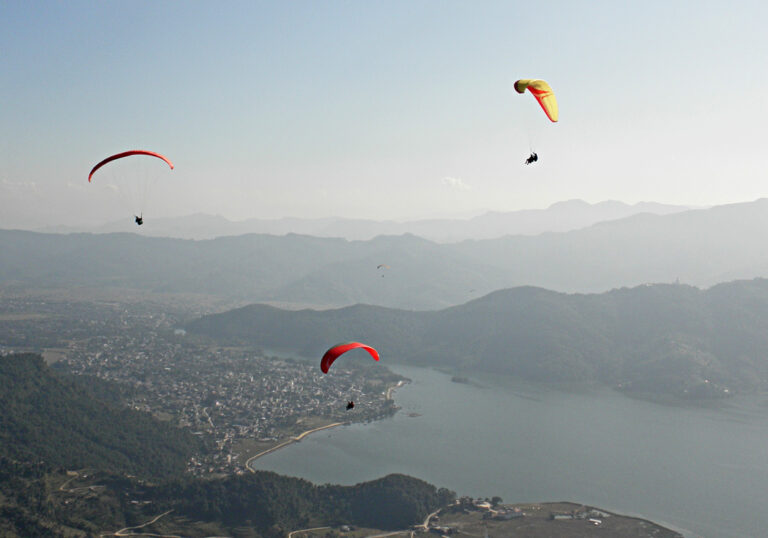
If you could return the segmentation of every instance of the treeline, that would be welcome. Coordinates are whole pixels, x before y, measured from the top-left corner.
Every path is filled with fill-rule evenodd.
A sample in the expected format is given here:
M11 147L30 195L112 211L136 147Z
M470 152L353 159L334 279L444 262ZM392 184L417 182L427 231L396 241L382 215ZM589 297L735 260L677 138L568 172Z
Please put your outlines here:
M0 355L0 536L89 536L143 523L169 509L174 514L161 522L167 533L189 536L232 535L274 538L301 527L349 524L384 529L405 528L421 521L429 512L452 501L456 494L407 476L393 475L353 486L315 485L307 481L266 472L214 479L194 478L183 473L187 459L200 447L200 440L185 431L160 422L145 413L119 409L95 397L93 393L72 379L65 378L50 370L38 354ZM108 383L97 392L110 388Z
M409 476L394 474L372 481L350 486L326 485L318 486L302 479L282 476L271 472L258 472L214 481L191 480L177 481L157 488L147 494L157 505L188 517L221 522L229 528L244 526L251 527L268 536L283 536L290 530L315 525L337 525L348 524L388 530L403 529L422 521L427 514L455 500L455 493L443 488L439 489L421 480Z
M443 310L417 312L362 305L333 310L286 311L260 304L205 317L190 324L187 329L228 342L247 342L254 345L320 357L327 346L338 341L361 340L379 349L383 361L449 367L470 372L501 373L535 381L605 383L625 390L694 398L724 397L737 391L766 387L768 373L768 279L724 283L705 290L683 285L661 284L618 289L601 294L566 294L530 287L502 290L465 304Z
M0 456L0 536L6 537L25 536L54 537L62 535L63 527L56 522L54 505L46 502L50 493L46 484L46 475L54 470L43 462L22 462Z
M70 378L65 378L49 369L40 356L33 354L0 355L0 457L22 462L44 462L52 467L79 468L88 467L148 477L169 477L183 473L191 456L203 448L201 440L187 431L156 420L148 414L118 407L97 398L89 389Z
M172 515L162 521L158 530L186 536L229 535L271 538L284 537L289 531L307 527L351 525L388 530L405 529L421 522L432 511L453 502L456 493L404 475L390 475L377 480L351 486L315 485L305 480L264 472L214 479L182 478L155 484L130 478L93 472L89 477L94 487L84 487L81 481L71 485L76 489L61 491L54 485L66 482L67 476L62 470L45 473L20 469L18 465L0 457L0 535L9 537L94 535L144 523L156 515L172 510Z

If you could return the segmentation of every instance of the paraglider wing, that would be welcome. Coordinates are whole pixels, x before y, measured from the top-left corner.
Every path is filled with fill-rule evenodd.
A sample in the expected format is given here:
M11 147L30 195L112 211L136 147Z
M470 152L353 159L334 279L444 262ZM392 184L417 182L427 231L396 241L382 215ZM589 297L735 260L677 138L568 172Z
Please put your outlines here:
M90 183L95 172L106 164L115 160L134 155L145 155L158 158L166 162L172 170L174 167L173 163L167 158L159 153L143 150L132 150L109 156L94 166L90 172L88 179Z
M523 94L526 89L534 96L550 120L553 122L558 122L558 105L552 89L546 81L538 79L522 79L515 82L514 87L518 93Z
M339 356L353 349L361 348L365 350L377 361L379 360L379 354L375 349L367 345L357 342L346 342L348 343L337 344L326 351L321 360L321 369L323 373L328 373L330 367Z

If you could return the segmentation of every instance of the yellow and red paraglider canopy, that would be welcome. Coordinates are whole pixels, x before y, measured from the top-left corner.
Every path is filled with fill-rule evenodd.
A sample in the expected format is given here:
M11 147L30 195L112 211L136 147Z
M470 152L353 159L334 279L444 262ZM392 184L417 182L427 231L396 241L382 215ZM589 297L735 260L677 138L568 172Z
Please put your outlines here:
M515 82L514 87L518 93L523 94L526 89L534 96L550 120L553 122L558 122L558 105L553 90L546 81L539 79L520 79Z

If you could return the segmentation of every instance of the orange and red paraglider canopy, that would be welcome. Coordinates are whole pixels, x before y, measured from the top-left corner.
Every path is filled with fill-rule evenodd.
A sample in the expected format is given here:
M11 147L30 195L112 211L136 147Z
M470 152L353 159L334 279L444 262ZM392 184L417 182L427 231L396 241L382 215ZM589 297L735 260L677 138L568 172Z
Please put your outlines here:
M353 349L360 348L366 350L377 362L379 359L379 354L375 349L367 345L357 342L348 342L335 345L326 351L321 360L321 369L323 373L328 373L330 367L339 356Z
M119 153L106 158L94 166L90 172L88 179L90 183L95 172L104 165L115 160L136 155L144 155L158 158L166 162L172 170L174 167L173 163L166 157L161 154L155 152L144 150L131 150L125 152Z

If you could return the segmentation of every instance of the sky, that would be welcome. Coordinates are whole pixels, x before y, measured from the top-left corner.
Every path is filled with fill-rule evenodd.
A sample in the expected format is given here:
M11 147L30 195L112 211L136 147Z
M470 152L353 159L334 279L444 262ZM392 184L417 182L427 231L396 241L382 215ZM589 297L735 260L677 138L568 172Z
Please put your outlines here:
M702 206L753 200L768 195L768 129L768 34L760 23L768 19L768 3L744 1L549 2L420 0L394 1L67 1L4 0L0 7L0 228L30 228L62 224L97 225L145 210L145 217L218 214L230 219L331 216L403 220L544 207L564 199L648 201ZM133 148L161 152L175 163L174 171L146 163L125 165L87 182L90 167L108 155ZM560 122L552 125L529 94L516 95L512 84L519 78L543 78L551 84L560 105ZM140 208L122 190L138 176L152 185ZM540 156L535 166L522 165L532 147Z

